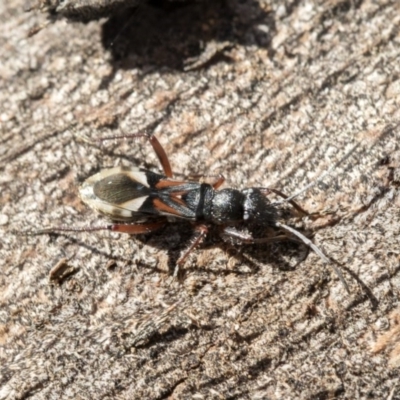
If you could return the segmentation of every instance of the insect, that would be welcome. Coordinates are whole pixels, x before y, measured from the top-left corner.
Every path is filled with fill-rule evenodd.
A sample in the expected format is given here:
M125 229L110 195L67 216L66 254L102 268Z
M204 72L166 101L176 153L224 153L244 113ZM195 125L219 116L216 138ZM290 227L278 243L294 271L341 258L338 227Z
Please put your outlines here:
M226 179L221 175L212 183L203 183L198 180L179 180L174 178L171 166L167 155L155 135L134 134L101 139L101 140L146 137L153 148L162 166L163 175L140 167L116 167L102 170L85 181L79 189L80 197L88 206L112 220L111 224L92 227L58 227L39 230L33 234L75 231L73 232L107 230L132 234L140 234L153 232L176 220L186 220L193 224L195 234L193 240L177 261L175 275L191 253L205 238L211 227L216 226L220 234L247 243L263 243L281 239L286 236L255 238L252 235L234 228L244 224L248 227L262 229L273 228L288 233L308 246L326 263L331 262L312 241L295 229L278 221L280 204L288 202L302 214L308 214L292 198L298 195L288 197L278 190L270 188L248 188L241 190L229 188L218 190ZM282 197L283 201L271 202L267 196L272 193ZM347 285L340 271L332 265L347 290Z

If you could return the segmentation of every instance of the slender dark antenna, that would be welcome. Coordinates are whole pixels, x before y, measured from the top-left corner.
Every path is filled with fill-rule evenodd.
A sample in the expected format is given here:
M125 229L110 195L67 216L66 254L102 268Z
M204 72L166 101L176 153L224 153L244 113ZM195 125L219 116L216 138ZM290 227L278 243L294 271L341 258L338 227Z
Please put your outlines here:
M305 244L311 248L325 263L329 263L331 265L348 293L350 294L349 288L341 272L324 254L312 241L302 234L293 228L279 222L275 222L275 226L279 227L291 233L297 237Z
M329 263L332 267L342 283L348 293L350 294L349 288L341 272L324 254L312 241L302 234L293 228L279 222L276 222L275 225L291 233L297 237L305 244L311 248L323 261L325 263ZM350 151L346 153L343 157L322 174L315 180L296 193L282 200L273 203L270 205L275 206L280 205L284 203L292 203L294 199L314 186L323 179L327 176L331 174L338 166L351 156L355 151L361 144L359 141L355 146L352 147Z
M278 201L271 204L273 206L274 206L289 202L300 195L314 186L321 181L327 176L331 174L338 166L351 156L356 149L361 145L361 142L359 142L347 153L338 161L333 165L326 171L320 175L317 179L312 182L299 191L283 200Z

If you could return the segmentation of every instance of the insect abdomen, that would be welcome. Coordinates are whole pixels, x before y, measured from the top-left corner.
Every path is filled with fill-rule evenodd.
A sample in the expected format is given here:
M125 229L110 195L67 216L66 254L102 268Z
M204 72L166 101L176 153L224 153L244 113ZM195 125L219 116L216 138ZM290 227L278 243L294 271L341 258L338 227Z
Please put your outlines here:
M165 177L140 168L131 168L117 167L104 170L86 180L80 188L80 196L83 201L92 208L114 220L128 221L134 219L143 214L142 207L153 191L151 185Z

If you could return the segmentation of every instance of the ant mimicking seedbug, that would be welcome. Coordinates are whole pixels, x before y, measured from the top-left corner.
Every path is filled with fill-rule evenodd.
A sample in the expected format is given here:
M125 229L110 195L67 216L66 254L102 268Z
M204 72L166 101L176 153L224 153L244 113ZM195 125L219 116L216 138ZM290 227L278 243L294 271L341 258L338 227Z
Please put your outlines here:
M142 234L155 231L177 219L186 220L192 223L196 234L190 245L177 261L174 276L190 254L203 240L212 226L216 226L221 236L227 236L244 243L264 243L288 238L283 235L272 237L255 238L250 234L234 229L240 225L261 229L274 228L288 233L311 248L326 264L331 262L312 241L295 229L278 221L280 205L288 202L303 215L309 214L292 199L316 184L316 180L294 195L289 197L274 188L249 188L241 190L229 188L218 190L226 179L220 174L213 184L203 183L198 180L175 180L168 157L155 135L138 134L101 138L100 142L107 140L146 137L152 146L161 164L164 174L160 174L140 167L116 167L102 170L84 181L79 190L82 201L95 210L113 220L111 224L81 228L77 227L63 226L44 229L33 232L27 235L48 234L59 232L88 232L106 230L131 234ZM355 150L356 146L336 164L322 175L318 180L329 174L336 165L344 160ZM347 291L348 287L339 269L331 264ZM266 197L272 193L284 199L273 203Z

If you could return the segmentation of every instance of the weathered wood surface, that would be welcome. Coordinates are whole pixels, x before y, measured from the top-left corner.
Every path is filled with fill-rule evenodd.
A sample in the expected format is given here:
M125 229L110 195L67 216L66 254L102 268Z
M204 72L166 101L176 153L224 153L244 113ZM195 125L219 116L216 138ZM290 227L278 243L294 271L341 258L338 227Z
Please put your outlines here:
M399 212L400 9L398 1L237 1L196 3L182 7L142 8L131 24L120 33L122 21L94 21L84 25L59 19L29 39L27 33L46 19L38 12L23 13L23 0L12 0L0 4L1 145L0 150L0 399L152 399L175 398L285 399L372 398L400 399ZM78 141L76 133L94 138L126 132L140 132L146 129L157 134L170 156L174 170L185 175L195 173L226 174L228 187L273 186L290 194L314 180L358 143L360 147L327 178L298 199L301 205L312 212L325 212L323 219L304 219L295 227L309 233L326 254L339 263L352 292L347 294L334 272L303 246L283 242L266 246L235 246L210 240L188 260L182 285L172 279L169 270L190 239L190 226L174 224L156 234L138 238L106 233L29 237L14 236L10 231L52 226L97 224L105 221L81 203L76 191L81 180L105 166L141 164L158 170L157 160L146 143L106 143L102 150ZM202 64L190 59L209 52L218 47L221 51ZM67 269L60 278L54 268ZM111 51L104 45L116 39Z

